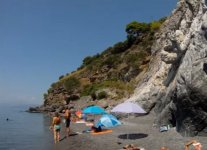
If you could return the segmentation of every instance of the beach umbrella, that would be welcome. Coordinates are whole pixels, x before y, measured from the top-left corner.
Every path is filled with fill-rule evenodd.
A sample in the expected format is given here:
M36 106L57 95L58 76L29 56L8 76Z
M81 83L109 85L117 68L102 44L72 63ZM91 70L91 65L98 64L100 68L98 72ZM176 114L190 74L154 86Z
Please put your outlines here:
M90 106L84 109L83 109L82 113L87 114L92 114L96 115L101 114L105 114L108 112L104 112L106 111L102 108L98 106L94 105L95 106Z
M111 111L112 112L126 113L130 114L128 113L134 113L143 114L147 112L141 107L137 104L130 102L125 102L123 103L122 103L114 107Z
M147 113L146 112L142 107L137 104L130 102L126 102L122 103L114 107L111 111L112 112L124 113L128 114L128 117L130 113L143 114ZM127 140L128 138L128 133L127 135Z
M102 115L102 116L98 121L96 125L97 126L103 126L107 128L115 127L116 126L121 125L121 122L119 120L118 121L116 117L110 114L104 114L106 115Z

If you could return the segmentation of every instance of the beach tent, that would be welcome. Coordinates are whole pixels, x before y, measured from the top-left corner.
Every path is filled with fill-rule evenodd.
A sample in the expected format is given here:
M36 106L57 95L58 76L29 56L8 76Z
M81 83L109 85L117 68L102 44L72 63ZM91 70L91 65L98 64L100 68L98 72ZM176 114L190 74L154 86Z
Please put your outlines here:
M111 111L111 112L126 113L128 114L128 117L130 113L143 114L147 113L146 112L142 107L137 104L130 102L126 102L122 103L114 107ZM128 138L128 133L127 135L127 140Z
M106 115L102 115L102 116L98 121L96 125L97 126L103 126L107 128L115 127L116 126L121 125L121 122L119 120L118 121L116 117L110 114L104 114Z

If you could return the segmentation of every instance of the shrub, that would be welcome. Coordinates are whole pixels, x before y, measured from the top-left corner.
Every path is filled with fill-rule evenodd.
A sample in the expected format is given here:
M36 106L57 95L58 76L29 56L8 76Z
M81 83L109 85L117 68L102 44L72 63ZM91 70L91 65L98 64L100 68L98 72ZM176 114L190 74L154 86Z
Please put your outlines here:
M123 52L127 50L128 46L128 45L127 41L123 41L125 42L119 42L114 45L111 51L112 54L115 54Z
M95 91L90 94L93 100L97 99L96 98L96 96Z
M141 63L146 57L147 56L147 52L143 51L139 51L138 53L128 54L125 58L126 63L133 67L139 67L139 66Z
M102 99L107 97L107 93L104 91L101 91L99 94L98 92L97 99Z
M116 89L125 90L131 93L133 91L134 87L131 85L119 80L115 81L117 80L107 80L109 81L105 81L102 83L102 87L107 87Z
M101 66L107 65L111 67L113 67L115 64L116 66L116 64L118 61L119 57L115 55L110 55L112 56L108 56L103 62L102 60Z
M63 85L66 90L71 93L73 91L80 86L80 82L77 78L73 77L70 77L64 81Z
M99 53L93 56L88 56L83 59L83 62L82 67L85 66L86 66L92 63L98 58L100 57L100 54Z
M146 32L150 30L149 24L145 23L141 23L136 21L134 21L130 23L126 26L125 32L126 31L128 35L135 37L137 37L141 34Z
M67 104L71 101L74 101L79 99L79 96L75 95L70 95L70 96L65 99L65 100Z
M103 55L110 53L113 48L111 47L109 47L100 54Z
M87 65L91 63L93 60L94 59L90 56L88 56L84 58L83 61L83 65Z
M150 29L151 31L155 31L159 30L159 29L161 25L162 24L158 21L154 21L150 23Z
M47 90L48 94L53 92L53 89L51 87Z
M51 86L53 88L57 87L56 86L56 83L52 83Z
M84 86L81 92L81 96L84 96L91 95L92 97L93 93L96 93L94 92L98 90L98 88L97 84L90 84L92 85L88 85Z
M64 75L61 75L59 78L60 81L63 77L64 79Z
M43 95L45 101L46 99L48 95L49 94L45 93Z
M92 86L90 85L85 85L82 90L81 92L81 96L85 96L90 95L90 94L92 90Z

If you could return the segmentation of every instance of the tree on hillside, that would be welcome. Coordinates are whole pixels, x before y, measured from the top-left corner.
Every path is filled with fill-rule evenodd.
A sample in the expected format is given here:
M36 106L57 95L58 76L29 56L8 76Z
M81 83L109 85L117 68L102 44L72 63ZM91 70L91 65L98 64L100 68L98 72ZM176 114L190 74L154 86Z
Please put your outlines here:
M145 23L141 23L136 21L134 21L130 23L126 26L125 32L126 31L128 35L128 38L133 37L135 38L141 35L141 34L146 32L150 30L150 28L149 24Z

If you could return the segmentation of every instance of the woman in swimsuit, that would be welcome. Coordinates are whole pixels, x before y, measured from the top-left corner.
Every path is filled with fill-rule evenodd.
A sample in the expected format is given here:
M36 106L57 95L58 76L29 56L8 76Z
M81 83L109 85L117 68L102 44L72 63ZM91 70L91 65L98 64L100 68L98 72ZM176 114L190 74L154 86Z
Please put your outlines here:
M56 143L60 141L60 133L61 125L60 127L61 119L58 113L56 112L54 117L53 118L52 122L51 129L53 129L54 135L54 142Z

